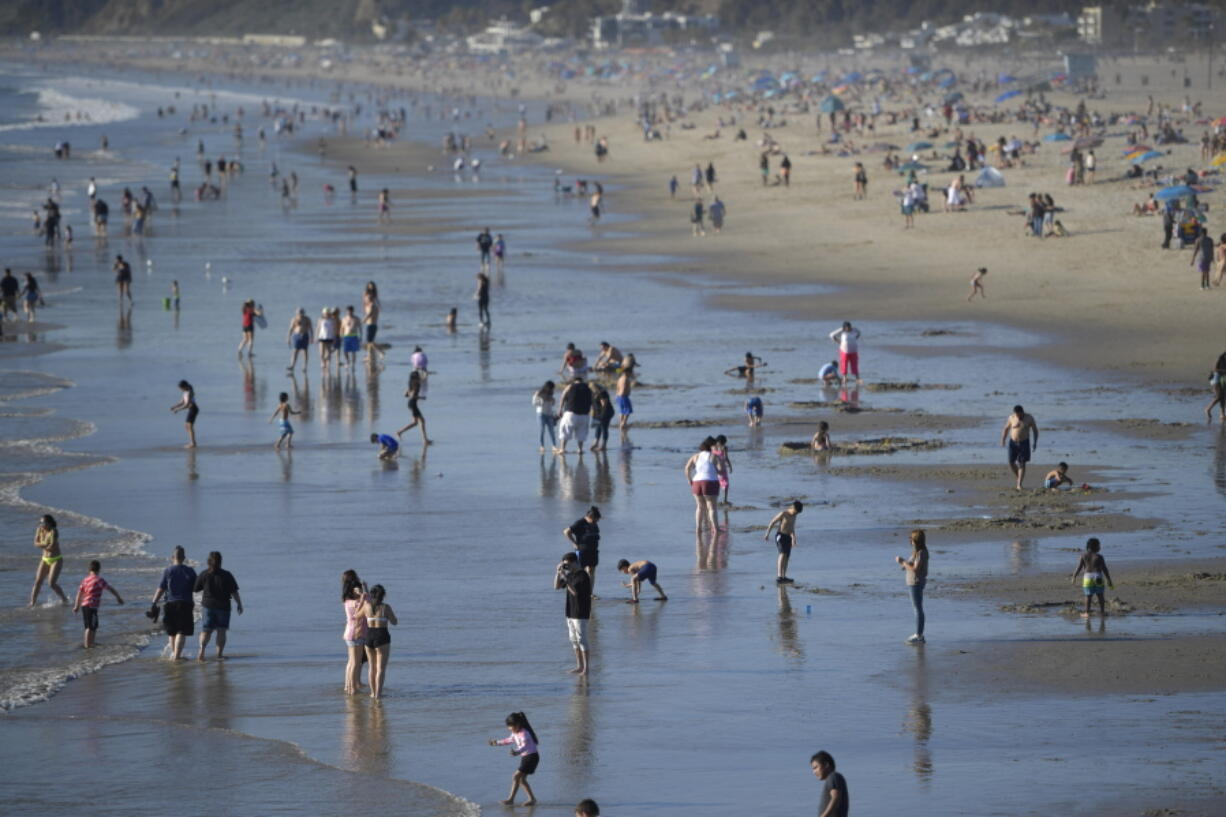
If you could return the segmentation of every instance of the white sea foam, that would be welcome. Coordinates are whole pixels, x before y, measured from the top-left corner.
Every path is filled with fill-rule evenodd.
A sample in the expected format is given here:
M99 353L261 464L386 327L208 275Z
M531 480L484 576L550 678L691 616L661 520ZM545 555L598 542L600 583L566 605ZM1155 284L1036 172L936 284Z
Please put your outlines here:
M14 670L6 673L0 695L0 710L7 711L47 700L72 680L97 671L105 666L130 660L151 640L148 633L127 634L119 643L113 643L86 651L67 665L42 668L29 668Z
M39 88L38 93L38 118L23 122L0 125L0 132L37 129L41 128L104 124L129 120L138 117L141 111L133 105L106 99L74 96L52 88Z

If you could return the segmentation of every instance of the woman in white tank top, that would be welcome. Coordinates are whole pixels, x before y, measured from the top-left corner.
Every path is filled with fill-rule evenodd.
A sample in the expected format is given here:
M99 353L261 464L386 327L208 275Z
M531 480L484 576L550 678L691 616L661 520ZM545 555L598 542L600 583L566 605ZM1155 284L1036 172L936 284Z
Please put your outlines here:
M712 450L716 441L709 436L700 444L699 451L688 459L683 469L696 503L695 520L697 530L701 530L705 518L713 533L717 530L716 515L716 504L720 489L719 479L721 466L720 460L713 455Z

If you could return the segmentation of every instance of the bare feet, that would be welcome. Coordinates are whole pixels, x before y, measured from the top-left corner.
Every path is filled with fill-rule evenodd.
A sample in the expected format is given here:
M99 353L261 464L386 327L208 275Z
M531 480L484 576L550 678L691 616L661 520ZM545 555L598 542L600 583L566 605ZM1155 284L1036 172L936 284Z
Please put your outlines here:
M537 802L535 798L527 800L522 804L525 806L534 806Z
M584 670L580 667L576 667L569 670L568 671L569 674L583 674Z
M500 801L501 804L511 806L509 805L514 805L514 803L512 799L505 799Z

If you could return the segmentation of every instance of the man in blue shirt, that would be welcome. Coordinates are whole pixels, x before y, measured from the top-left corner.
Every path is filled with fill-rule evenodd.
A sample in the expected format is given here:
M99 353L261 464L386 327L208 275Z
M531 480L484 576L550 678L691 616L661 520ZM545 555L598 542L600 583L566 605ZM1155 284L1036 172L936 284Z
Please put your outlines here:
M193 613L194 606L193 591L197 576L196 571L185 563L185 552L183 547L178 546L173 549L171 566L166 568L153 599L155 606L164 596L163 624L174 661L181 660L186 638L193 635L194 630Z

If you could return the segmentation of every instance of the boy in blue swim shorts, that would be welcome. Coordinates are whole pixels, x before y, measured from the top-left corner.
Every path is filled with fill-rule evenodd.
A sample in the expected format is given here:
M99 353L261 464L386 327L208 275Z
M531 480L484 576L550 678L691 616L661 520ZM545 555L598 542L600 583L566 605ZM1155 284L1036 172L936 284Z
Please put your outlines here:
M644 581L649 582L658 593L658 600L665 601L667 597L657 581L657 569L653 562L642 560L632 563L624 559L620 559L617 566L619 571L631 576L632 581L622 585L632 589L632 597L628 603L638 603L641 586Z
M370 436L371 443L380 445L380 451L378 457L381 460L394 460L398 455L399 443L396 438L389 435L373 433Z
M1085 600L1085 609L1080 617L1089 619L1091 612L1091 601L1097 595L1100 613L1100 617L1105 617L1105 587L1115 588L1104 558L1100 554L1100 541L1096 538L1090 538L1074 572L1069 578L1074 584L1080 574L1082 581L1082 587Z

